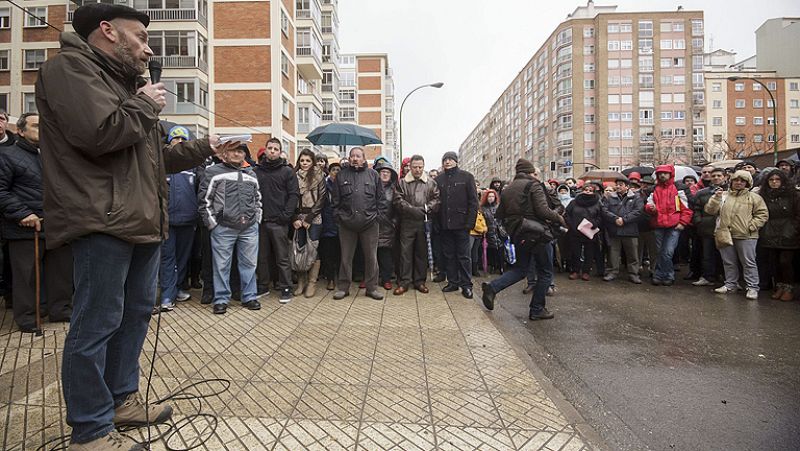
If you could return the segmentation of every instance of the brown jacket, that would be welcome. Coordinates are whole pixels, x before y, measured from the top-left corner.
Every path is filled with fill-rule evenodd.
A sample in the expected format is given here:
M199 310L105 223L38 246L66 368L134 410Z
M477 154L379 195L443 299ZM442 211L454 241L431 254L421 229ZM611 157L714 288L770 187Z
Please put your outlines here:
M48 226L47 246L54 248L89 233L105 233L132 243L152 243L161 241L167 234L168 191L165 174L178 172L197 166L213 153L206 140L193 141L169 148L165 142L163 128L158 123L159 105L143 94L136 94L137 88L145 82L141 77L125 77L121 64L105 56L100 50L94 49L76 33L66 32L61 34L61 53L45 62L39 71L36 87L36 102L40 117L40 144L43 164L44 216Z
M496 212L496 218L503 220L507 230L512 236L516 235L523 218L536 219L553 223L559 223L563 220L556 211L550 208L546 191L542 182L535 179L529 174L517 173L513 181L502 190L500 204ZM525 188L530 184L531 186L526 202L525 196Z
M427 211L429 220L434 218L434 215L438 210L440 202L439 197L439 190L435 181L423 172L421 178L416 180L409 171L403 178L399 180L398 187L395 193L393 202L398 211L402 223L421 224L424 220Z

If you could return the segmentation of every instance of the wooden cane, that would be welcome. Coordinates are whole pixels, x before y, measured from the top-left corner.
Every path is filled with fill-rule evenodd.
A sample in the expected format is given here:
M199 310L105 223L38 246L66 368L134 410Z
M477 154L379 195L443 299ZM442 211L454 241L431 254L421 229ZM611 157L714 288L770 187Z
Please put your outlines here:
M41 297L40 288L40 270L39 247L39 231L34 228L34 248L35 258L34 262L35 272L35 323L36 325L35 336L41 336L43 335L41 323L40 310L40 301Z

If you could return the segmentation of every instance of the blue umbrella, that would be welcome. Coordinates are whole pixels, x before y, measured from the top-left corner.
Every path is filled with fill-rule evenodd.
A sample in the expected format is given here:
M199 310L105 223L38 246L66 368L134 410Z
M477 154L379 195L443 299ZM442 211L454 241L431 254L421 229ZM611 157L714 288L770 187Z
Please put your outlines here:
M316 128L308 134L306 138L315 145L352 146L356 146L382 144L381 140L373 130L353 124L345 123L331 123Z

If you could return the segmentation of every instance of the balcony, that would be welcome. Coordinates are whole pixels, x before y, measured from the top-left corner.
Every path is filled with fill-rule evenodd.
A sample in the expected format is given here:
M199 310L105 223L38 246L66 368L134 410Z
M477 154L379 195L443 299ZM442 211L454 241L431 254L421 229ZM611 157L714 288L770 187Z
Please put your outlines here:
M565 71L560 72L556 75L556 79L557 81L562 79L564 78L568 78L572 76L572 71L570 70Z
M322 62L320 52L317 52L315 48L309 46L299 47L296 48L296 63L298 72L307 80L315 80L322 79L323 75L321 66Z
M568 89L564 89L557 91L556 96L557 97L559 97L572 94L572 89L570 88Z
M207 15L205 11L199 11L193 8L171 8L167 9L143 9L139 10L149 16L151 21L199 21L203 26L207 28ZM67 22L73 22L74 11L67 11Z
M180 55L166 56L161 56L155 55L150 58L159 62L160 62L165 69L197 68L207 73L208 71L208 64L205 60L200 60L195 56L184 56Z
M334 114L330 113L323 113L322 116L322 121L327 122L333 121L334 119Z
M654 119L652 118L640 118L639 120L639 124L642 125L654 125Z
M571 139L565 139L563 140L559 140L556 142L556 146L558 147L571 146L573 145L573 140Z

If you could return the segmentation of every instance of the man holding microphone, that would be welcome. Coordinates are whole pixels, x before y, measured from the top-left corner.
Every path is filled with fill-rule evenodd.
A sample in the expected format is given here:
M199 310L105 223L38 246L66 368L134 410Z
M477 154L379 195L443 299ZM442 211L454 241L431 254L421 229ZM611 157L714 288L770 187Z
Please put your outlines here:
M117 426L164 422L170 418L173 409L165 404L146 406L139 395L139 360L155 298L161 243L168 231L166 174L195 167L211 155L240 145L237 141L219 145L219 137L182 143L168 149L158 123L158 114L166 104L164 84L147 82L141 77L153 52L147 45L149 17L127 6L93 3L76 9L72 23L77 33L61 33L61 52L42 65L36 85L36 101L40 119L45 214L48 224L48 249L71 243L74 257L75 294L71 327L65 343L62 370L62 380L68 423L72 428L70 450L137 450L145 448L116 431Z

